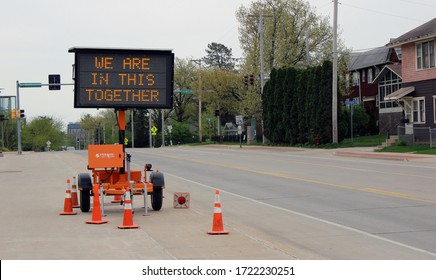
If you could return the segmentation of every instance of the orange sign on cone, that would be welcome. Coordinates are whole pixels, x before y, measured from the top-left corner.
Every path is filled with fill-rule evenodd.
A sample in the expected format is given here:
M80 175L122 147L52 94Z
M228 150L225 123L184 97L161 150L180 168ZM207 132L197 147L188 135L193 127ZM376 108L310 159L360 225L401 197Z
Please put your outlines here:
M94 184L93 189L94 196L93 203L92 215L92 219L90 220L84 221L88 224L101 224L108 223L108 220L102 220L102 215L100 201L99 192L99 188L98 184Z
M133 224L133 213L132 208L130 195L130 191L126 191L125 194L124 211L123 224L119 226L118 227L118 228L123 229L128 229L139 228L139 226Z
M70 180L67 180L67 185L65 194L64 205L64 211L59 213L61 215L75 215L78 213L74 212L73 211L73 206L72 202L71 191Z
M209 234L214 235L223 234L227 234L230 232L224 230L224 226L223 223L221 206L220 199L220 191L216 189L215 199L214 210L213 221L212 230L207 232Z
M77 189L76 182L76 177L73 177L72 190L72 202L73 208L78 208L80 207L78 201ZM69 183L69 180L66 181Z

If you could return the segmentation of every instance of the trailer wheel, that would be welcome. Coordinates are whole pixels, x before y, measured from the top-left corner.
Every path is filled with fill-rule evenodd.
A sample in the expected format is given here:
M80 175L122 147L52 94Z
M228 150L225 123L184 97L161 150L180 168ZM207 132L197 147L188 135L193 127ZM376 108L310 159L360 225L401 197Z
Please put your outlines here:
M86 189L80 191L80 208L82 212L89 212L90 208L90 190Z
M89 212L90 208L90 197L92 186L91 176L87 173L80 173L78 176L78 186L80 190L80 208L82 212Z
M150 176L150 181L153 185L153 192L151 195L151 201L153 210L158 211L162 208L163 202L163 186L165 185L164 181L164 177L163 173L157 172L152 172Z
M163 200L163 191L162 186L155 186L154 185L153 192L151 195L151 201L153 210L158 211L162 208Z

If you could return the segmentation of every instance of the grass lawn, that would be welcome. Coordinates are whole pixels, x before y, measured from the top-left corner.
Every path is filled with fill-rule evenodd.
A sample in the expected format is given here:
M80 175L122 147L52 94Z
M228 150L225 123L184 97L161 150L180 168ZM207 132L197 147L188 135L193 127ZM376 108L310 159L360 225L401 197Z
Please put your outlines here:
M395 145L393 146L384 148L380 150L377 151L380 152L389 152L404 153L421 154L425 154L436 155L436 148L431 148L427 145Z
M364 136L354 137L353 139L349 138L344 139L341 143L335 144L331 144L321 145L320 148L336 148L357 147L367 147L378 146L382 144L382 143L386 141L386 135L373 135L371 136Z

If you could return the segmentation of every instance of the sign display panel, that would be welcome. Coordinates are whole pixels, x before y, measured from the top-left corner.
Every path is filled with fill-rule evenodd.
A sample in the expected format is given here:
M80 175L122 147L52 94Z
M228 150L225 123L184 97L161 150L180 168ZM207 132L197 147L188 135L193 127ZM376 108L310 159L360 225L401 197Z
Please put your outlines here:
M161 50L140 50L118 49L103 49L73 48L68 51L75 53L75 108L172 108L173 98L174 55L171 51Z

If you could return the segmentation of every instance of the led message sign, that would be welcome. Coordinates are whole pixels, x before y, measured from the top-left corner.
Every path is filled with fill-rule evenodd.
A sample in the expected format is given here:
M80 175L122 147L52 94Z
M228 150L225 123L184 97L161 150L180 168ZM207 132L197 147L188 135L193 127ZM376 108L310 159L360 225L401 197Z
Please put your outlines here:
M174 60L174 55L171 51L161 50L138 50L116 49L105 49L73 48L68 51L75 53L75 108L172 108L173 94Z

